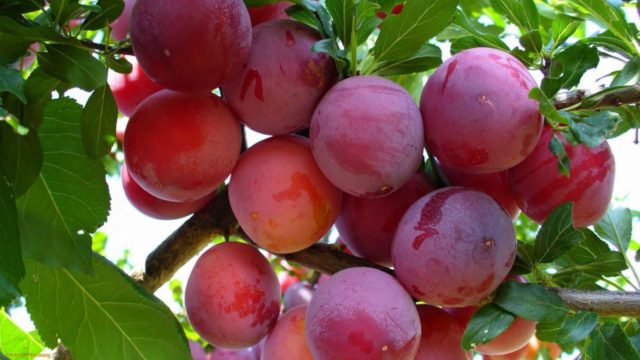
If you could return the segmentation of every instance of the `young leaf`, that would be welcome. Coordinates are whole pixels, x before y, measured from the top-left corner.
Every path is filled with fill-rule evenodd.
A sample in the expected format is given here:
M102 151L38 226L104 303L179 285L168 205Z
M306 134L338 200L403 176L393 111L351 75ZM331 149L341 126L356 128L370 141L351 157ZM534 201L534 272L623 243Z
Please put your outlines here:
M429 39L437 34L447 26L453 17L458 4L458 0L423 0L407 2L402 12L396 16L388 17L385 21L373 50L376 62L382 62L404 58L416 53Z
M574 17L560 13L562 14L557 14L553 20L551 28L551 35L553 42L553 47L554 49L563 44L567 41L570 36L574 34L578 27L582 24L583 20L579 18Z
M494 304L487 304L476 311L465 329L462 341L462 346L464 350L469 350L478 344L484 344L490 341L503 332L512 324L515 319L514 315L502 309Z
M615 209L609 209L605 215L594 227L596 231L601 237L612 245L621 252L626 252L629 246L631 240L632 220L631 211L627 208L619 208Z
M574 315L568 315L567 317L538 323L536 329L536 337L543 341L555 342L567 346L572 345L586 338L596 326L598 322L598 314L586 311L579 311Z
M556 294L537 284L523 284L512 281L508 281L500 286L496 292L495 304L514 314L531 320L540 321L551 321L565 316L569 310L560 297Z
M582 233L573 227L572 218L572 203L565 203L555 208L546 218L536 238L534 245L534 257L538 263L545 263L550 262L561 256L583 239Z
M45 111L45 121L39 130L44 156L42 169L36 181L17 202L20 229L25 255L51 266L61 266L74 270L91 271L91 239L90 234L105 222L109 208L109 195L105 177L105 171L101 162L92 160L86 156L81 137L80 128L81 106L70 99L65 98L51 101Z
M116 122L118 115L118 111L117 106L109 85L105 85L95 90L89 98L82 112L81 122L82 138L85 150L90 157L96 159L100 158L108 154L115 140Z
M97 3L100 9L99 11L90 13L88 17L82 22L82 29L87 30L97 30L107 26L107 25L118 18L124 9L124 0L99 0Z
M12 320L4 311L0 311L0 353L9 354L39 354L45 349L44 345L40 339L33 335L23 330L16 324Z
M13 185L13 192L16 198L24 194L37 178L40 172L43 160L42 150L39 138L35 130L31 130L25 135L21 135L16 133L11 126L4 122L0 122L0 164L4 169L5 174Z
M588 360L611 359L640 359L640 352L634 348L629 338L620 327L617 323L605 323L595 328L589 336L586 348L585 359Z
M38 58L40 66L50 75L67 82L84 90L90 91L106 84L107 78L107 68L87 51L72 46L62 45L46 45L47 52L38 52Z
M612 137L615 131L622 121L622 119L619 114L611 111L599 111L585 118L570 118L570 130L574 137L579 143L592 147L597 147L608 138Z
M13 68L9 65L5 63L0 59L0 93L4 92L8 92L14 94L23 103L27 102L24 91L24 80L21 75L19 71Z
M548 147L551 152L555 155L558 160L558 171L565 176L570 176L570 160L568 154L564 145L555 133L548 143Z
M11 293L17 292L18 284L25 274L20 241L20 236L17 219L17 212L12 188L11 184L5 174L2 166L0 166L0 253L2 257L0 261L0 277L4 278L5 285ZM0 306L5 306L8 299L2 293L0 296Z
M442 63L442 56L440 48L436 46L428 44L425 44L417 53L407 58L393 61L378 63L377 68L371 72L383 76L399 75L423 72L436 67Z
M491 4L496 11L507 16L508 19L520 29L524 33L539 29L539 16L536 5L533 0L491 0Z
M21 285L26 301L28 311L46 345L51 348L56 347L58 336L70 350L74 358L79 359L91 358L98 354L105 359L186 359L191 359L186 339L182 330L171 311L166 305L143 289L112 263L97 255L91 255L91 261L95 276L78 273L60 268L54 269L32 261L27 261L27 275Z

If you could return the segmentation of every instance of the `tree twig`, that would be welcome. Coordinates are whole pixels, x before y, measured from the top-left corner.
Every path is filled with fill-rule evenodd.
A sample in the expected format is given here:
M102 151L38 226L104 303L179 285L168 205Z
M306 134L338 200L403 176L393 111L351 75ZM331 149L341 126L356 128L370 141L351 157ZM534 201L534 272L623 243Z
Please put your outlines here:
M104 44L98 43L88 40L81 40L80 43L85 47L91 49L98 50L104 52L121 54L126 55L134 55L133 49L129 46L125 47L117 47L109 46Z
M611 92L605 95L597 102L585 107L581 106L574 109L594 109L606 107L615 107L627 104L635 104L640 102L640 85L635 85L622 88ZM596 92L591 92L583 90L575 90L558 94L554 100L554 105L558 110L568 108L581 103L588 97Z

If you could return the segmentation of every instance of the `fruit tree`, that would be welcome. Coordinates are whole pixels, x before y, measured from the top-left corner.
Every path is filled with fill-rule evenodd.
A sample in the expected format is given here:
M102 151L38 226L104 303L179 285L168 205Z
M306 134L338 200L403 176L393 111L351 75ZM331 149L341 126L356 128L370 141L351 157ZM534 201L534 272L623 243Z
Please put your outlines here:
M640 2L624 0L0 0L0 359L342 359L640 359L640 241L637 184L621 193L619 183L638 184L640 111ZM156 221L185 218L175 231L149 253L144 264L106 255L106 219L122 210L111 206L115 183L135 208ZM29 315L34 331L18 326L20 313ZM176 272L190 261L188 279L176 279ZM158 290L166 283L173 296L160 296Z

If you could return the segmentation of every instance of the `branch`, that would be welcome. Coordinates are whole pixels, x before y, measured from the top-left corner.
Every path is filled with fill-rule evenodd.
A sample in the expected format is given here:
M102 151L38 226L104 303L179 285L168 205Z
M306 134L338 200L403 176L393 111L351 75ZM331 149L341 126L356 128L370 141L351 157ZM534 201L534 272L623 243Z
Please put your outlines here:
M134 55L133 49L129 46L125 47L116 47L108 46L104 44L96 43L92 41L88 40L81 40L80 43L86 48L97 50L104 52L110 53L114 53L126 55Z
M635 85L619 88L621 89L612 91L603 96L600 100L587 106L579 106L574 110L594 109L608 107L615 107L627 104L635 104L640 102L640 85ZM591 95L598 92L591 92L584 90L574 90L576 91L564 92L557 95L554 100L554 106L559 110L581 104L583 101Z
M153 292L170 279L178 269L205 247L215 235L234 235L247 238L238 225L229 205L228 194L226 190L219 193L209 206L194 215L148 256L146 263L146 270L144 274L136 274L132 276L147 289ZM571 309L593 311L605 316L617 316L640 317L640 292L589 291L555 288L548 288L557 293ZM332 274L349 267L369 267L378 269L394 276L393 270L381 266L370 261L347 254L330 245L320 243L300 251L279 256L314 270L327 274Z

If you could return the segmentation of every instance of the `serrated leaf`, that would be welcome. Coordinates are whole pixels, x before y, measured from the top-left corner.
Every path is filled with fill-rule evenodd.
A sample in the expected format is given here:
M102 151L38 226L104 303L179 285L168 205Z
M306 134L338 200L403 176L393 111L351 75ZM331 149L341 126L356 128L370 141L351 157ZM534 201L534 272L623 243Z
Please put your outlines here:
M534 256L537 263L545 263L553 261L561 256L583 239L582 233L574 228L572 220L572 203L565 203L555 208L546 218L536 238L534 245Z
M563 44L567 41L569 37L575 33L579 26L583 23L582 19L574 17L564 14L560 13L555 16L552 23L551 30L551 36L553 41L553 45L554 49Z
M442 54L440 48L436 46L428 44L425 44L417 53L407 58L394 61L379 63L372 73L383 76L387 76L409 74L423 72L436 67L442 63Z
M41 340L35 336L21 329L4 311L0 311L0 353L9 354L40 354L45 348Z
M445 28L453 18L458 2L457 0L422 0L407 2L402 12L396 16L388 17L385 21L373 50L376 62L383 62L407 57L417 52L427 41Z
M640 57L636 56L629 61L628 61L618 75L611 82L610 86L614 87L619 86L634 85L640 83Z
M640 359L640 352L634 348L629 338L620 327L617 323L605 323L595 328L589 336L584 356L586 360L615 360Z
M107 69L103 64L92 56L90 52L72 46L62 45L46 45L47 52L38 52L38 58L40 66L50 75L87 91L90 91L106 84L107 76Z
M354 11L351 0L326 0L325 3L326 8L333 20L335 27L337 36L342 42L345 49L349 47L351 42L351 36L353 25L353 17Z
M20 72L9 65L0 60L0 92L8 92L14 94L22 103L26 103L26 99L24 91L24 80Z
M36 181L26 193L17 200L19 222L25 256L32 258L52 266L61 266L74 270L91 271L91 234L105 222L109 209L109 195L105 177L105 171L100 161L91 160L85 154L80 131L81 106L71 99L65 98L51 101L45 111L45 120L39 131L44 157L42 169Z
M17 134L12 127L4 122L0 122L0 164L4 169L5 174L13 185L13 192L15 197L19 197L27 191L37 178L41 168L43 159L41 144L39 139L35 130L31 130L25 135Z
M115 141L116 123L118 112L117 106L109 85L105 85L95 90L89 98L82 112L81 122L82 138L85 150L91 158L98 159L106 155L110 152L112 146Z
M97 3L99 10L91 13L83 22L81 26L85 30L97 30L104 27L118 18L124 9L124 0L99 0Z
M568 154L564 145L555 133L550 140L548 144L548 148L557 159L558 161L558 171L565 176L570 176L570 160Z
M532 320L539 321L549 321L563 317L568 313L569 309L558 295L537 284L524 284L513 281L507 281L497 289L494 303L513 314Z
M490 2L493 8L498 12L507 16L508 19L525 33L534 30L538 30L539 26L539 16L536 5L533 0L491 0Z
M462 342L462 346L464 350L469 350L478 344L485 344L503 332L512 324L515 319L514 315L502 309L494 304L487 304L476 311L468 323L463 335Z
M556 56L552 60L548 75L542 80L541 87L547 97L552 97L561 89L569 89L578 85L585 72L590 69L596 68L599 62L599 57L597 48L589 46L583 43L576 43L555 54Z
M25 296L27 308L43 339L48 347L55 347L58 336L70 350L75 359L92 359L98 354L105 359L151 359L158 360L191 359L189 349L183 331L170 310L166 305L143 289L112 263L97 255L91 255L91 262L96 276L73 272L61 268L53 269L32 261L27 261L27 276L21 285Z
M579 143L592 147L596 147L613 135L622 121L622 119L619 114L611 111L599 111L585 118L570 118L570 130L574 137Z
M617 249L622 252L626 252L629 246L631 240L632 220L631 211L627 208L618 208L616 209L609 209L605 215L594 227L597 233L605 240L611 244Z
M17 211L12 186L4 172L3 166L0 166L0 253L2 257L0 264L0 277L4 277L4 287L7 288L7 295L15 295L19 283L25 273L21 249L20 236L17 219ZM0 306L5 306L8 300L3 293L0 297Z
M564 318L538 323L536 329L536 337L542 341L555 342L565 346L570 346L586 338L596 326L598 322L598 314L580 310L576 314L568 316Z

